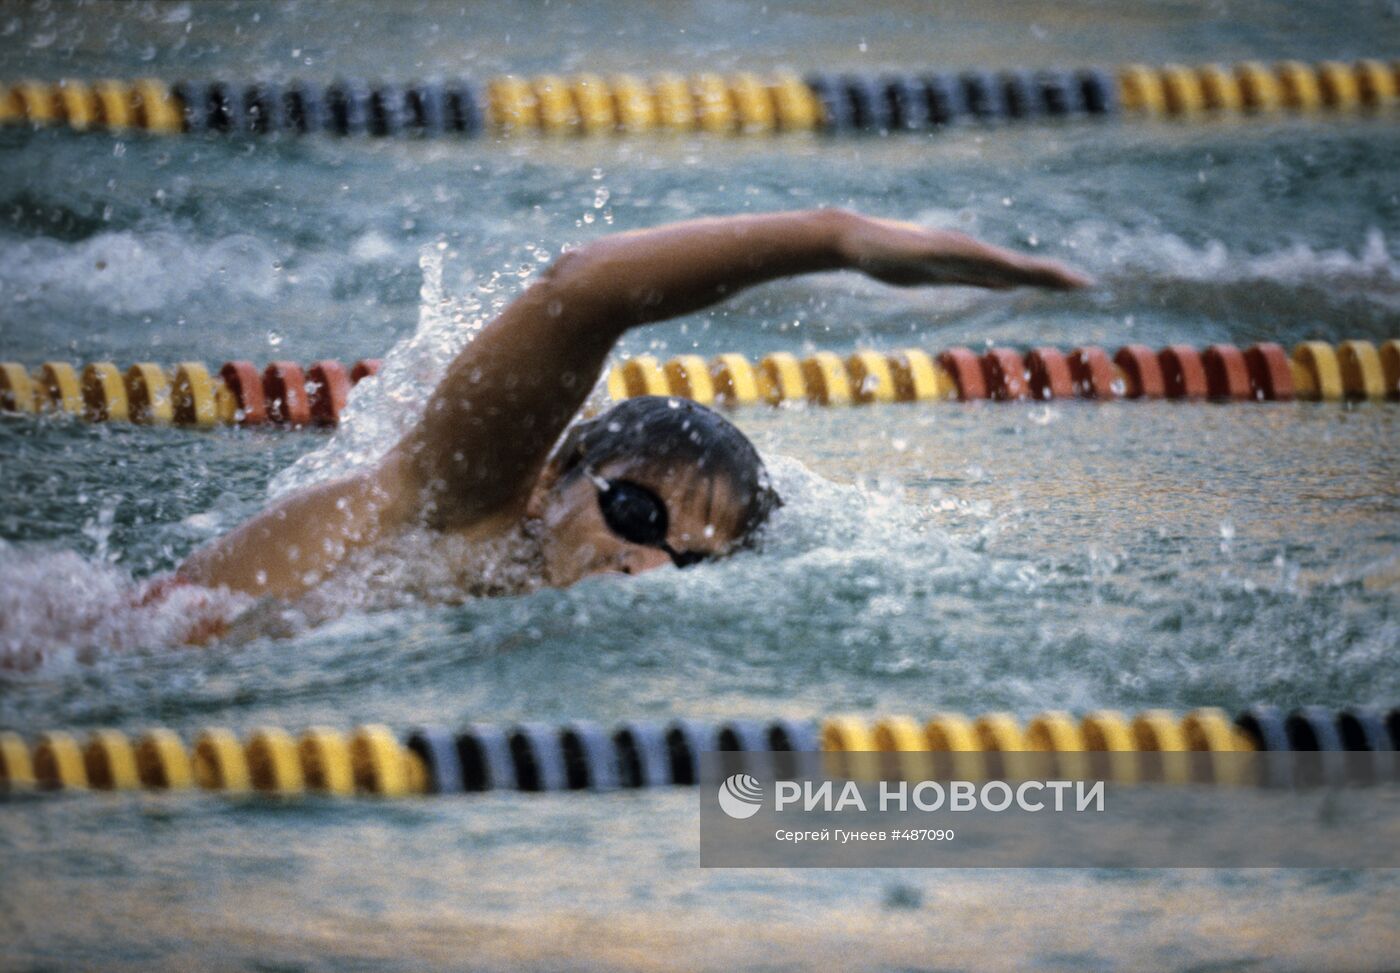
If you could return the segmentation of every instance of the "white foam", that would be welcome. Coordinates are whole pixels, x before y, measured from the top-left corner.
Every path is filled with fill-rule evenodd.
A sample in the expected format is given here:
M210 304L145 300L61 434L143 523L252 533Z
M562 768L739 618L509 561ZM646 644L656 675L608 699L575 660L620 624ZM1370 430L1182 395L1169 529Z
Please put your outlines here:
M1106 278L1121 275L1150 275L1157 279L1230 282L1264 280L1294 283L1322 280L1350 282L1368 287L1367 293L1378 302L1392 307L1400 306L1400 257L1393 253L1380 229L1371 228L1354 248L1318 248L1299 242L1258 253L1243 252L1215 239L1193 244L1178 235L1154 230L1125 230L1121 226L1095 221L1083 221L1072 227L1063 240L1084 266Z
M1255 312L1275 324L1286 310L1309 322L1346 318L1354 327L1357 309L1381 321L1400 311L1400 256L1379 229L1372 228L1350 246L1324 248L1293 241L1255 252L1209 239L1194 243L1176 234L1156 229L1128 229L1112 223L1091 220L1074 223L1061 233L1030 234L1044 241L1059 240L1054 248L1028 246L1024 241L1008 240L1007 245L1034 253L1056 256L1096 277L1100 286L1076 298L1021 289L998 293L969 287L891 287L851 272L826 273L780 281L736 299L733 306L765 318L764 329L792 338L807 338L804 348L814 350L853 335L880 346L889 343L889 337L868 335L872 325L894 321L914 343L938 343L936 328L961 328L979 336L1014 342L1025 340L1027 316L1042 308L1059 312L1089 305L1097 315L1114 308L1188 313L1237 322ZM920 214L921 225L992 235L939 210ZM1267 289L1268 304L1253 300ZM664 356L667 348L652 346L651 352ZM918 338L907 330L916 321Z
M44 238L5 242L0 263L0 287L14 303L42 302L55 305L103 309L116 313L150 313L181 304L194 297L221 294L236 298L270 299L278 293L280 284L275 253L267 243L251 235L235 234L210 243L200 243L178 233L163 231L121 231L101 233L73 243Z
M110 653L184 643L198 629L232 617L252 603L250 598L188 586L177 588L145 605L139 604L140 589L127 572L99 558L87 558L74 551L16 546L0 540L0 670L31 670L42 666L49 669L67 662L90 662Z

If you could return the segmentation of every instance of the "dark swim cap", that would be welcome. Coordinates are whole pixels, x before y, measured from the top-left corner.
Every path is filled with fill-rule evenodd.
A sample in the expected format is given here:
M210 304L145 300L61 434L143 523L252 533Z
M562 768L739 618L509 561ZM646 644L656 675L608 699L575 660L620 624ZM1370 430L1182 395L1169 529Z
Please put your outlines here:
M737 508L733 513L736 537L742 544L762 525L782 501L771 486L768 473L755 447L741 431L720 414L689 399L663 396L642 396L626 399L595 418L579 422L568 430L555 453L555 462L562 479L616 460L633 460L667 474L679 468L692 468L699 477L724 481Z

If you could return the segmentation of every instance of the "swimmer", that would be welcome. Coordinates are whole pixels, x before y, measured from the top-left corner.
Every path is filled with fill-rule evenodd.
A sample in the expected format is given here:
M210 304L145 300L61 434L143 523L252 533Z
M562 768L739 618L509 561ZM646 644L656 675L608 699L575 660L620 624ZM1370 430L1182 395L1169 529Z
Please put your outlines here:
M997 289L1030 286L1067 291L1089 285L1088 278L1056 262L1014 253L956 233L825 209L697 220L606 237L565 254L465 347L432 393L420 420L372 469L292 494L187 558L170 581L292 602L333 575L341 565L409 531L424 531L459 542L452 550L466 551L507 541L526 551L522 562L536 585L564 587L598 573L634 574L669 565L680 569L743 549L779 503L753 444L720 415L693 402L653 396L625 400L596 418L570 425L598 379L612 347L627 330L711 306L754 284L812 272L853 269L895 286L958 285ZM467 579L487 593L495 591L490 578Z

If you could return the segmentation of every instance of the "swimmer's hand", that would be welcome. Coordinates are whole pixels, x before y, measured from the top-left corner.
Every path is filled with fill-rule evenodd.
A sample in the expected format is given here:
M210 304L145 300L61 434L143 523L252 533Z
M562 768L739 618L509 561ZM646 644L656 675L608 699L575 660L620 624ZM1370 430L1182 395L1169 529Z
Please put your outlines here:
M1092 278L1057 261L1033 257L987 244L959 232L928 229L901 221L852 216L841 231L838 245L847 265L883 282L901 286L932 285L962 285L996 289L1030 286L1058 290L1075 290L1093 285Z

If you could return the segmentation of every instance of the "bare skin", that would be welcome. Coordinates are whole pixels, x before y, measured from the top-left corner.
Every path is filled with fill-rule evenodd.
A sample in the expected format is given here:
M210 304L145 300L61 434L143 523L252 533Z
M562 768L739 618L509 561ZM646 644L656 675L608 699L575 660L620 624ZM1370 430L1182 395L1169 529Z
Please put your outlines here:
M598 510L595 486L585 478L563 484L546 464L551 450L594 386L615 343L629 329L702 309L761 282L813 272L851 268L897 286L964 285L995 289L1030 286L1066 291L1087 286L1090 279L1061 264L994 247L964 235L830 209L698 220L606 237L564 255L463 350L432 394L420 421L373 469L293 494L190 556L176 574L183 581L291 601L327 577L348 554L411 527L425 527L479 541L502 536L529 518L544 525L543 556L547 583L564 586L590 574L612 571L634 573L670 563L664 551L628 543L609 532ZM735 538L707 523L684 477L660 483L621 460L598 471L603 476L633 479L661 495L671 515L669 542L679 550L722 554Z

